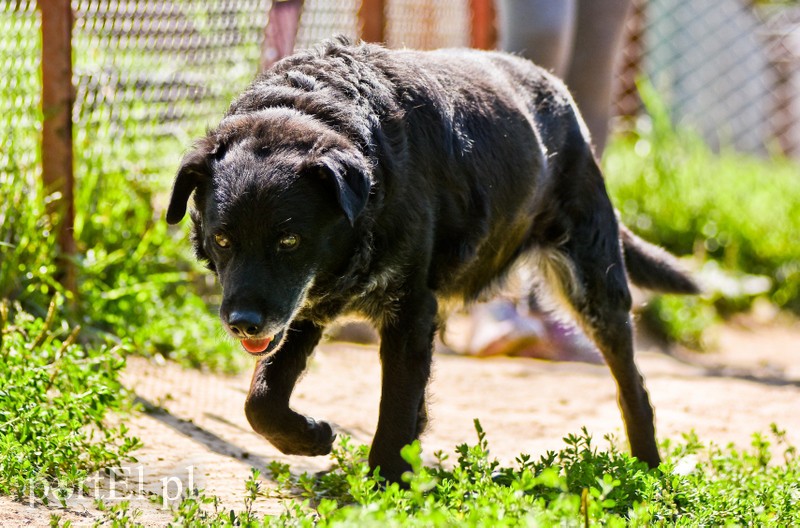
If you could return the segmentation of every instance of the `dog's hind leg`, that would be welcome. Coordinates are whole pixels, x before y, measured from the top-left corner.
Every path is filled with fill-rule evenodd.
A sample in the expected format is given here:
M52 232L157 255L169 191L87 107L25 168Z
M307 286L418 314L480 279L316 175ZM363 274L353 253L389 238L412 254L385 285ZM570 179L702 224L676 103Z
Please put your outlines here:
M586 333L594 342L602 354L616 382L618 390L618 400L623 416L632 454L652 467L657 466L660 461L655 439L653 410L641 375L634 361L632 325L629 312L631 301L620 256L609 252L605 255L572 255L577 243L565 254L553 254L542 256L544 274L548 276L548 287L564 294L555 295L566 301L569 309Z
M330 453L335 436L330 425L299 414L290 408L289 401L296 382L306 367L308 358L321 337L322 329L309 321L293 322L287 334L287 340L274 355L259 361L255 369L245 405L246 416L253 429L268 440L283 453L308 456L323 455Z
M538 262L542 276L557 300L561 300L600 350L617 384L619 402L633 456L653 467L659 465L660 459L655 438L654 415L642 377L634 361L632 321L630 316L631 300L615 216L605 191L602 187L600 192L595 192L585 204L590 206L572 215L568 240L556 248L540 250Z

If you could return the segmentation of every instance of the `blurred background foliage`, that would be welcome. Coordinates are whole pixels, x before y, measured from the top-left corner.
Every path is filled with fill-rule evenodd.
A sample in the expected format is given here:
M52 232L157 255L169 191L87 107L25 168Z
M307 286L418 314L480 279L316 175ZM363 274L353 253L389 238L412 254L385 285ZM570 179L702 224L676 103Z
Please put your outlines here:
M678 255L691 255L706 294L701 297L664 297L655 299L645 309L644 318L664 336L701 347L703 329L722 318L750 309L757 298L764 298L784 310L800 315L800 247L794 242L800 234L800 165L782 156L763 157L745 154L724 147L715 153L692 130L673 127L665 103L648 82L639 82L640 93L647 109L634 131L613 141L604 158L604 166L609 190L624 222L645 238L658 243Z

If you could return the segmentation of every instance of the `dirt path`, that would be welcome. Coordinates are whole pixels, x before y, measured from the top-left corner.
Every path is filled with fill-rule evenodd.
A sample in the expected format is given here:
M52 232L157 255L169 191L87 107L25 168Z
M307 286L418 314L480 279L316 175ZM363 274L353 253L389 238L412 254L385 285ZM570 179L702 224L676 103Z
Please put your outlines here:
M248 374L232 377L210 375L169 365L159 366L140 358L130 358L125 381L149 407L166 409L136 416L129 426L146 444L127 469L129 480L115 482L116 495L142 510L141 522L160 526L171 519L168 510L146 498L147 491L168 499L190 484L222 498L224 508L241 510L244 484L252 466L263 470L273 459L289 463L293 472L320 471L330 467L328 458L285 457L252 432L242 411L249 380ZM456 444L475 441L473 419L478 417L487 433L493 455L510 462L522 451L536 455L562 447L562 437L585 426L599 441L607 432L623 438L612 379L605 366L585 363L555 363L530 359L496 358L482 359L438 354L430 394L431 425L422 442L429 459L436 449L451 453ZM639 360L656 410L659 436L676 438L693 428L703 441L748 446L752 432L767 432L772 421L787 430L787 438L800 446L800 323L752 327L726 327L719 336L720 352L701 355L685 352L668 355L647 344L639 344ZM331 343L321 347L293 399L294 407L315 417L329 419L357 441L369 444L376 424L379 393L379 365L376 347ZM46 526L51 513L59 513L78 526L93 523L100 515L87 500L72 500L68 511L16 503L0 498L0 526ZM255 509L263 513L281 512L281 501L261 499ZM102 493L109 500L108 480Z

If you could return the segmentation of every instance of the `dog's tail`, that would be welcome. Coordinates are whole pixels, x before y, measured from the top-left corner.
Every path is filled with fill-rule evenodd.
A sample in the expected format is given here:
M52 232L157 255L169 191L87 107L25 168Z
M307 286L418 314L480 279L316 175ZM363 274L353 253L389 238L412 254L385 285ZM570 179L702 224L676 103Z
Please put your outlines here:
M701 292L700 287L686 272L682 271L676 258L664 250L643 240L635 235L621 223L619 226L624 258L629 278L637 286L666 293L687 294L696 294Z

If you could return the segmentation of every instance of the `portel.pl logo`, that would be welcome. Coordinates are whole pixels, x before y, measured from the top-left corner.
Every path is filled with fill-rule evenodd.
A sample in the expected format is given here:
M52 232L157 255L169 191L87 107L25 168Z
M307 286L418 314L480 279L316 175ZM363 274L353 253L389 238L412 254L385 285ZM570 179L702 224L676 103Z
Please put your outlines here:
M195 472L197 468L191 465L173 472L165 476L148 476L145 465L106 468L91 475L84 480L81 485L61 479L31 478L26 489L30 506L34 506L38 501L71 504L88 500L93 501L99 500L105 502L125 500L147 500L160 503L165 508L178 501L186 494L191 494L196 488Z

